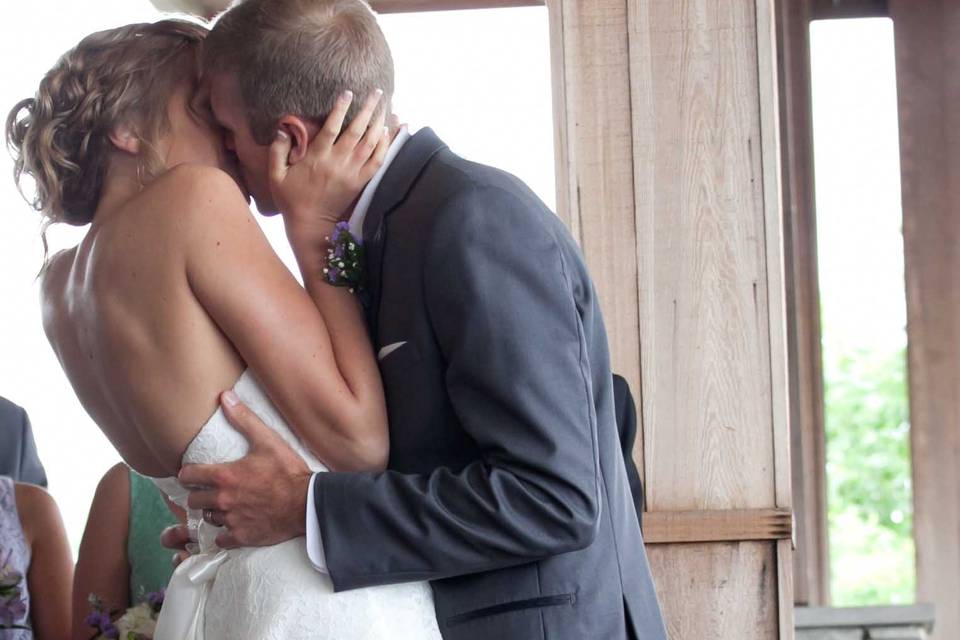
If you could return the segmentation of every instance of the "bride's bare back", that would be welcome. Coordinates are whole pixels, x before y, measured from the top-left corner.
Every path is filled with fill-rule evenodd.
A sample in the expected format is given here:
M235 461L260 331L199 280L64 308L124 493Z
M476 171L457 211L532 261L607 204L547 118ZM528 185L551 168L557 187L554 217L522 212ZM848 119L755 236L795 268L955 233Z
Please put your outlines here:
M179 167L162 177L101 224L96 222L78 247L57 255L51 262L43 281L44 324L50 341L83 405L125 459L140 472L156 476L175 475L181 455L204 422L216 410L218 393L231 387L246 365L237 351L200 303L191 287L187 264L190 256L189 235L215 236L216 231L197 228L230 212L208 210L228 194L209 195L208 190L237 191L233 199L240 200L240 193L226 175L216 176L213 169ZM214 261L233 248L213 239L209 257ZM244 288L244 269L230 286ZM245 265L250 271L263 267L252 260ZM260 260L272 260L270 255L260 255Z

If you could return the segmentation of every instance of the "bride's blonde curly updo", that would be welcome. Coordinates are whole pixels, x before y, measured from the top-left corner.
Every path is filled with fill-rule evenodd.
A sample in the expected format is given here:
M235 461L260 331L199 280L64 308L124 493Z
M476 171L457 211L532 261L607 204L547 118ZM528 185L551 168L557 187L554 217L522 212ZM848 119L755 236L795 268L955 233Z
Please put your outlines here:
M6 124L6 140L14 158L14 178L24 197L44 216L44 227L55 222L84 225L92 221L108 164L111 131L120 124L132 125L141 141L141 179L145 182L158 173L164 164L153 144L168 127L167 105L176 87L185 80L196 79L200 45L208 31L202 26L186 21L166 20L155 23L135 24L92 34L66 53L44 77L35 96L21 101L9 113ZM24 173L36 183L33 198L26 196L23 186Z

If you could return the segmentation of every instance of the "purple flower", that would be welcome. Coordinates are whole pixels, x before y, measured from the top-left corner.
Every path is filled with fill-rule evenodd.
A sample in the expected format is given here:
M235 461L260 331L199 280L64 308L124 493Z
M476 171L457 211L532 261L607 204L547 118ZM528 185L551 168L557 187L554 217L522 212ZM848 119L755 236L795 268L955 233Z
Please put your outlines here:
M345 233L349 233L349 224L343 221L336 224L331 239L334 244L340 243L341 236Z
M0 598L0 625L9 627L26 617L27 609L26 604L20 596L19 589L12 595L5 598Z
M156 592L149 593L147 596L147 602L152 609L156 612L160 611L162 607L164 601L165 595L165 590L161 589L160 591Z
M84 621L84 624L95 629L102 630L104 626L109 625L111 621L109 615L101 611L93 611L87 615Z

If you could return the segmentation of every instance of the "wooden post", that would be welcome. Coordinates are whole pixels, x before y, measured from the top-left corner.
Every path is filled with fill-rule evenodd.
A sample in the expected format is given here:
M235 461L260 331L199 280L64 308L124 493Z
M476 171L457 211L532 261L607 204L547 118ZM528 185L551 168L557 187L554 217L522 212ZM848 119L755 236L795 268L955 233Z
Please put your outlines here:
M960 5L950 0L890 0L890 14L894 21L899 104L906 283L909 345L908 349L914 505L914 528L917 556L917 599L937 605L933 638L951 640L960 637L960 187Z
M648 506L649 552L671 639L792 638L793 579L790 528L781 514L791 508L776 56L772 0L730 0L720 4L691 0L551 0L560 168L560 209L580 241L601 294L616 368L640 378L639 393Z
M814 180L812 116L809 40L812 0L778 0L778 33L780 38L781 136L783 163L784 220L784 251L788 338L793 500L796 517L795 584L795 604L822 606L829 603L829 552L826 507L826 468L819 288Z

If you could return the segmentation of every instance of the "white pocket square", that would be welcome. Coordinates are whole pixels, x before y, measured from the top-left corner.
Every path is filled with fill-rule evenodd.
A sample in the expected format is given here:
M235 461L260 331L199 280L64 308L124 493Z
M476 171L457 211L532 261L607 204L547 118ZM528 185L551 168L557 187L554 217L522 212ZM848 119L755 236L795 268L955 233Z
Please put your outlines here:
M389 355L403 346L408 343L405 341L390 344L380 349L377 356L378 361L382 361Z

